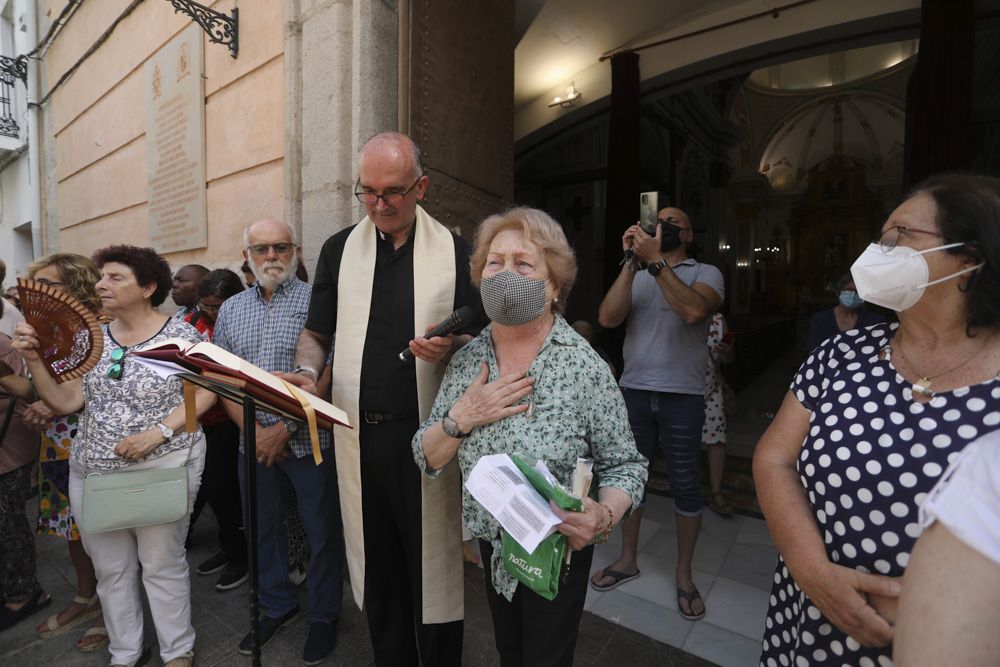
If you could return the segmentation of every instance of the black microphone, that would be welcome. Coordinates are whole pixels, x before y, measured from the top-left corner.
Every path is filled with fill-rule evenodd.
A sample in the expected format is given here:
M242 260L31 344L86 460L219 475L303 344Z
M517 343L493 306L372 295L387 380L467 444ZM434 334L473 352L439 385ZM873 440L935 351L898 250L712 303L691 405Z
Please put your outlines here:
M472 309L468 306L463 306L451 314L423 337L430 338L444 336L452 333L468 323L472 315ZM408 347L398 355L400 360L405 363L413 360L414 356Z

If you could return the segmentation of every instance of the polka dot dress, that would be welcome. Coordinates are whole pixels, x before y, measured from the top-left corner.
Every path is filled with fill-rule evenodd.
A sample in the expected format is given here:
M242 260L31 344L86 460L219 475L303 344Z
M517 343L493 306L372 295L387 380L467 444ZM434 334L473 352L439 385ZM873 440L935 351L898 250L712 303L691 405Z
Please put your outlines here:
M810 427L796 466L831 562L862 571L896 577L903 574L915 541L921 531L917 509L954 457L975 437L1000 429L1000 381L996 378L978 385L939 393L927 403L914 402L911 386L892 366L887 346L897 326L878 326L846 332L819 345L799 370L790 388L811 414ZM773 580L760 663L768 667L818 665L891 666L891 648L865 648L832 625L799 589L780 557Z
M717 355L716 348L721 342L724 334L724 317L719 313L714 313L707 338L707 342L710 352L706 370L705 389L705 420L703 424L701 442L707 444L725 444L727 440L726 435L727 430L725 401L723 387L724 380L718 366L720 362Z

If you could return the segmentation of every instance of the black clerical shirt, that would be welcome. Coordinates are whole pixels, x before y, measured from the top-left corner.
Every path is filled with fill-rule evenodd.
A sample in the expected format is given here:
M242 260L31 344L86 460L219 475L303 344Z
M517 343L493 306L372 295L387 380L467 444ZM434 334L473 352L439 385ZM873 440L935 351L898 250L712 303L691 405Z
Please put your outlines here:
M389 413L395 416L417 417L418 412L415 364L401 362L398 355L416 335L423 335L425 331L414 331L413 270L414 226L409 238L396 250L391 240L378 231L377 250L368 325L362 361L359 407L361 411ZM336 330L338 283L344 246L353 226L330 237L322 248L316 272L306 328L319 334L332 336ZM470 281L469 266L470 248L464 240L453 234L456 280L453 310L468 305L477 313L474 321L461 332L475 335L485 325L486 319L478 292Z

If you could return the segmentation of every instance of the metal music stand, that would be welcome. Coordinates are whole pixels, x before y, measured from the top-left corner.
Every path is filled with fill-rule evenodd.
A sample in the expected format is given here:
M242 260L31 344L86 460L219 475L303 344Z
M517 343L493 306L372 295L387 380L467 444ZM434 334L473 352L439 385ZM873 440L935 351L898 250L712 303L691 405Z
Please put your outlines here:
M301 420L276 407L263 403L258 404L257 399L235 387L220 382L216 382L194 373L187 372L177 374L182 378L215 393L221 398L242 404L243 410L244 469L247 489L246 496L246 513L244 527L247 541L249 561L249 598L251 649L252 667L261 667L260 649L258 582L259 568L256 535L257 530L256 455L256 413L258 409L301 422Z
M251 647L251 664L255 667L261 667L259 627L258 566L258 553L256 537L257 527L256 450L256 401L245 393L242 400L243 406L243 423L245 476L247 487L247 507L245 523L245 533L248 544L249 564L249 599Z

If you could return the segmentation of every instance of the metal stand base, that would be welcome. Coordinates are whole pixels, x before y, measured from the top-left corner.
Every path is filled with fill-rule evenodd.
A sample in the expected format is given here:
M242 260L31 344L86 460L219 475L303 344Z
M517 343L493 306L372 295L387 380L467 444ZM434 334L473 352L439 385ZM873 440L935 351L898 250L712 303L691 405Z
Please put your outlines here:
M245 533L248 544L249 566L249 604L251 627L251 657L253 667L261 667L260 650L258 584L258 555L256 534L257 530L256 455L256 405L252 397L243 396L243 427L245 474L247 488L246 495L246 505Z

